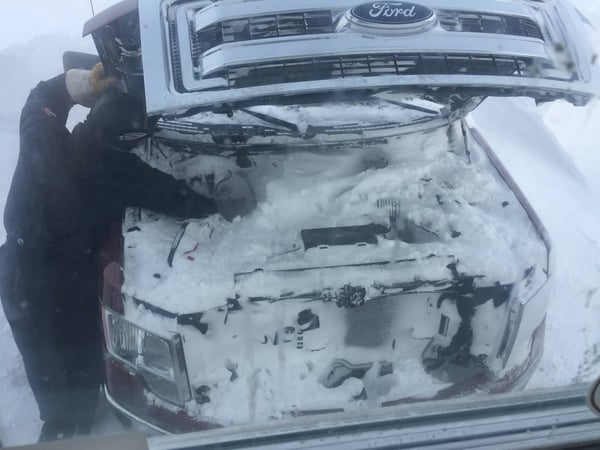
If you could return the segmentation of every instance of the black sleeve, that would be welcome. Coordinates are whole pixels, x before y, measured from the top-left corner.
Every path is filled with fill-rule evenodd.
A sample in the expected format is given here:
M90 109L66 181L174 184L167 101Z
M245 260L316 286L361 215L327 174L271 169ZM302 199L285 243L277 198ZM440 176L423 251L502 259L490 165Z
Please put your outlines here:
M126 206L147 208L158 212L179 217L193 218L202 218L217 213L217 208L214 200L203 196L190 189L184 182L177 180L171 176L149 166L133 154L117 153L120 163L119 163L121 175L126 180L126 185L121 190L126 193L124 200Z
M65 126L69 112L74 103L69 96L65 82L65 75L62 74L52 79L41 82L32 90L21 113L20 124L20 153L19 157L24 159L32 177L58 173L62 168L66 140L69 134Z
M66 88L65 75L63 74L46 81L40 82L30 93L21 114L20 125L20 134L33 135L41 128L45 130L52 130L62 132L66 124L69 111L74 104Z
M65 144L69 134L65 126L69 111L73 104L66 88L65 75L63 74L52 79L41 82L31 91L20 116L20 142L19 157L8 197L4 215L5 226L10 233L17 232L28 224L24 216L29 211L45 207L42 197L43 192L55 192L56 184L60 183L59 174L65 170Z

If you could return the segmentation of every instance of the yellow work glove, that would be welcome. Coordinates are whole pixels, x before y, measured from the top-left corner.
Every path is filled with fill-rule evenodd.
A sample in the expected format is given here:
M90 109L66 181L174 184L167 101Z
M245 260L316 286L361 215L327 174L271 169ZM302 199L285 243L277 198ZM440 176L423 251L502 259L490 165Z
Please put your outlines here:
M86 107L92 107L98 98L104 93L114 86L116 79L114 76L107 76L104 67L102 63L97 63L91 70L73 69L66 72L66 86L70 96L74 102Z
M97 98L106 92L112 87L113 87L116 81L116 77L112 76L108 76L105 72L104 65L101 63L97 63L92 69L89 78L92 88L93 93Z

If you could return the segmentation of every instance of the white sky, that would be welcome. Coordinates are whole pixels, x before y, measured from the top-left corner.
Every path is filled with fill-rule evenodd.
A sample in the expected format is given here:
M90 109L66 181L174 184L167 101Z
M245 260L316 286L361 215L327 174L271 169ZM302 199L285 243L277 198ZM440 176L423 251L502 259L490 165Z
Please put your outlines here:
M0 29L0 49L10 47L16 44L24 44L32 38L39 35L62 33L71 36L81 36L84 22L92 16L90 0L0 0L0 15L5 19ZM92 0L96 13L118 2L117 0ZM26 16L27 20L15 20ZM15 19L12 23L11 18Z

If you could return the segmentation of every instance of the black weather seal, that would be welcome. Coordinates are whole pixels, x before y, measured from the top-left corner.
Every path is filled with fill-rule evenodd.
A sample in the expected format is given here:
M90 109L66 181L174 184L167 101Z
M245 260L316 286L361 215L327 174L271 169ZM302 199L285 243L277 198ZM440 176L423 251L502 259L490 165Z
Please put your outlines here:
M172 267L174 256L188 225L189 225L189 221L184 221L181 225L179 229L172 242L170 250L168 256L167 260L169 267Z
M146 309L153 313L160 315L167 318L176 318L179 316L176 314L159 307L153 305L149 303L139 299L133 296L133 300L136 306L142 306Z
M204 313L192 313L190 314L183 314L177 316L177 323L180 325L189 325L194 327L204 335L208 332L208 324L204 323L201 321L203 317Z

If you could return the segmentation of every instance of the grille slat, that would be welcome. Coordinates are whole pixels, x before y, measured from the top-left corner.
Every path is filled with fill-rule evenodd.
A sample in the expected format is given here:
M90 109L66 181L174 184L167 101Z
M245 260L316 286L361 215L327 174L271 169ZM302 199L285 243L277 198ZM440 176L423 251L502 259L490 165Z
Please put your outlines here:
M211 29L218 27L212 26L195 33L199 37L198 42L200 47L197 51L201 52L221 43L227 43L278 37L330 33L334 32L331 11L307 11L309 12L291 13L253 17L245 19L238 19L220 22L218 26L223 30L221 41L216 42L209 40L210 45L202 39L206 35L212 34Z
M252 87L272 84L363 76L399 75L452 74L510 76L520 77L529 75L527 68L532 66L532 61L526 58L489 55L451 54L384 54L380 55L354 55L300 59L296 59L234 67L211 75L228 79L230 88Z
M469 12L438 10L436 14L442 28L447 31L498 34L528 37L544 40L542 31L537 23L533 20L525 17L496 14Z

